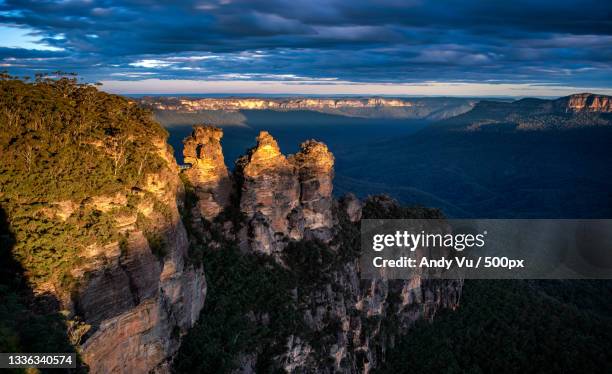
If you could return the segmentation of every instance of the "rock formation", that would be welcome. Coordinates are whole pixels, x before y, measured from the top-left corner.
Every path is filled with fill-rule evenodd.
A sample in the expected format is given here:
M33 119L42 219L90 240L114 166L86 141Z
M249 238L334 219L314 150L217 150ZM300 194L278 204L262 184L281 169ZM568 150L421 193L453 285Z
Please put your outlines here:
M296 167L300 188L300 209L299 214L303 219L303 225L304 233L307 237L311 235L325 241L331 239L329 230L333 227L332 206L332 198L334 167L334 157L325 144L312 140L301 143L301 150L290 159ZM293 235L300 240L303 236Z
M155 111L161 123L172 118L180 118L183 123L198 123L211 117L201 117L200 121L189 122L190 115L196 115L200 112L220 111L226 115L216 117L215 122L224 123L231 118L235 124L244 122L236 112L244 110L264 110L287 111L306 110L355 117L403 118L436 120L448 118L469 111L478 100L465 98L388 98L376 97L354 98L340 97L318 98L201 98L175 97L144 97L139 99L140 104Z
M249 241L254 249L269 253L280 250L282 238L289 234L289 215L299 206L299 185L295 166L281 153L277 143L268 132L262 131L257 138L257 145L237 161L236 172L240 190L240 209L246 216L249 223Z
M195 193L198 199L194 217L203 217L209 220L214 218L230 203L231 181L225 164L220 142L223 135L223 130L209 126L197 126L190 137L184 139L184 151L185 163L191 164L191 168L184 173L189 181L195 188Z
M564 105L567 112L587 112L612 113L612 97L604 95L599 95L586 93L572 95L559 99Z
M362 217L362 203L351 193L337 202L332 198L334 167L334 157L325 144L312 140L303 143L298 153L285 157L270 134L262 130L257 139L257 144L237 161L234 176L239 202L237 207L244 216L243 228L237 236L228 240L238 242L246 256L263 254L270 257L291 273L310 272L291 292L295 295L295 302L303 323L303 331L293 331L279 341L273 357L261 358L259 353L267 347L252 347L252 351L242 352L235 358L239 366L237 372L255 372L260 359L269 360L273 368L291 372L324 372L366 373L382 363L387 348L419 319L431 319L440 308L454 308L458 306L462 285L460 280L428 280L418 277L408 280L362 280L354 245L358 245L359 223ZM401 210L395 201L387 197L368 199L379 211L389 215ZM315 257L322 242L335 258L330 265L322 258L300 269L304 257ZM247 318L258 324L269 325L271 320L266 312L250 311ZM224 249L212 239L209 247ZM321 274L312 275L318 266L322 267ZM396 321L390 326L383 321ZM308 256L300 251L309 251Z
M325 241L330 240L333 221L331 210L332 204L332 185L334 157L323 143L311 140L302 144L300 152L287 158L281 152L277 143L269 133L262 131L257 138L257 145L237 161L236 178L240 192L240 210L246 215L248 222L247 235L250 249L267 253L278 252L286 245L287 239L299 240L305 237L316 237Z
M157 107L160 109L181 109L189 111L204 110L268 110L273 109L298 110L311 109L334 108L345 108L349 107L356 108L389 107L411 107L416 104L408 100L400 99L391 99L375 97L361 99L357 98L308 98L286 99L248 98L212 98L190 99L180 99L172 106L168 107L160 102Z
M348 193L339 201L343 209L346 213L348 217L351 222L357 222L361 220L362 214L362 205L359 199L352 193Z
M303 208L306 228L310 229L327 228L331 228L332 224L331 207L332 203L333 175L334 158L325 144L312 140L301 144L301 150L292 158L297 168L300 185L300 203Z
M511 102L493 101L480 101L472 110L452 118L437 123L426 130L441 131L447 130L456 131L479 131L485 129L494 129L506 131L534 131L565 130L592 127L612 126L612 120L608 114L612 112L612 97L587 93L567 96L552 100L532 98L525 98Z
M108 197L102 196L90 199L97 209L105 209L96 202L103 202L114 209L126 208L128 200L137 202L136 210L116 217L116 223L123 236L124 240L104 245L95 244L83 253L79 267L72 269L72 276L77 280L79 285L65 305L71 309L73 343L79 346L82 357L92 373L167 371L169 363L180 344L180 338L196 321L203 306L206 292L206 283L202 268L187 264L188 239L177 209L177 202L182 190L174 159L166 148L165 143L161 143L157 152L164 157L170 167L148 176L142 189L136 189ZM146 229L138 225L138 216L147 221ZM162 253L154 253L154 246L164 246ZM162 212L153 205L166 207Z

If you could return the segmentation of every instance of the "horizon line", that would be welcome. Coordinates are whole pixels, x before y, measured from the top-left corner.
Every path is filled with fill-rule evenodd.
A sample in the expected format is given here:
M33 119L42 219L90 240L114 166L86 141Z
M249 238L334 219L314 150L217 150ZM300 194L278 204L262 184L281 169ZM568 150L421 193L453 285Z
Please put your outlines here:
M142 79L144 80L102 80L101 91L128 96L184 96L188 95L211 96L253 96L266 97L279 96L354 97L446 97L469 98L520 98L525 97L556 98L579 93L589 93L603 95L612 95L612 88L556 85L541 83L514 83L434 82L404 83L342 82L326 83L307 81L285 81L237 80L232 81L214 80Z

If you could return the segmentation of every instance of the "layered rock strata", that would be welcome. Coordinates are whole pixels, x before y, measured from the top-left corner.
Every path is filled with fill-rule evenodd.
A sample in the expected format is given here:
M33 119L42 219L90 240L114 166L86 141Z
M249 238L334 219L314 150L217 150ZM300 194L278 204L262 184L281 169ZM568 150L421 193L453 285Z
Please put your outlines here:
M157 152L165 159L168 166L156 173L148 175L144 186L110 196L100 196L90 200L94 210L124 213L114 215L116 227L123 239L103 245L94 244L82 253L79 266L70 272L79 285L64 305L69 310L70 326L69 335L81 353L82 359L92 373L143 373L153 371L165 372L169 370L169 364L180 344L180 338L196 321L203 306L206 292L206 283L202 267L189 265L187 261L188 239L177 208L177 201L182 198L182 185L179 179L176 163L168 150L165 142L159 142ZM128 200L136 204L134 208L128 208ZM146 228L139 224L138 220L147 222Z
M323 240L331 239L330 231L333 226L331 211L333 168L334 158L323 143L309 141L302 144L300 152L289 157L282 155L277 143L269 133L262 131L257 138L257 145L237 161L236 170L236 178L240 192L240 210L246 215L248 223L247 234L249 247L253 250L270 254L281 250L287 243L286 239L299 240L312 234Z
M411 107L415 105L413 102L402 99L393 99L372 97L372 98L357 99L345 98L319 98L280 99L250 98L217 98L185 99L173 100L171 105L159 103L156 104L158 109L185 110L189 111L206 110L237 110L296 109L347 108L401 107Z
M604 95L599 95L587 93L580 94L575 94L558 100L565 104L565 108L567 112L584 112L607 113L612 113L612 97Z

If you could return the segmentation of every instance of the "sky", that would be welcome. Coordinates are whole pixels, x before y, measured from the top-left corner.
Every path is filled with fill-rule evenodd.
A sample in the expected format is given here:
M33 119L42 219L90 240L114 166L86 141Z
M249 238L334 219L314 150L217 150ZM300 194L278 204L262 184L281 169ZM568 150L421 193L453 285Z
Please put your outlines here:
M0 0L0 69L21 77L58 71L77 73L85 82L103 82L102 90L125 94L150 93L304 94L337 95L486 96L560 96L577 92L612 94L612 1L570 0L541 1L443 0L326 0L204 0L194 1L102 0L20 1Z

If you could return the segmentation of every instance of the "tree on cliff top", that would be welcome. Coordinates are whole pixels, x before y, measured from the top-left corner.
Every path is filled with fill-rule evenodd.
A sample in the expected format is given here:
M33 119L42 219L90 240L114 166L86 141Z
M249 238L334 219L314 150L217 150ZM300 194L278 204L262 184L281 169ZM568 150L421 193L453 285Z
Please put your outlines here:
M124 98L99 91L94 85L79 83L73 75L56 75L52 78L37 76L34 81L21 80L4 73L0 75L0 208L5 210L16 241L12 254L21 264L29 281L36 283L52 281L68 291L72 281L68 274L79 260L78 252L95 242L102 244L119 239L110 214L84 207L86 199L96 196L113 194L120 191L127 191L142 184L147 173L157 172L167 164L157 151L167 136L167 132L151 118L150 113ZM62 212L67 203L68 212ZM58 212L65 214L60 220Z
M157 123L151 119L151 114L122 97L101 92L93 85L80 84L74 76L61 76L55 79L38 77L34 82L27 82L2 73L0 81L0 184L3 194L2 199L17 199L21 201L55 201L77 199L97 194L113 192L124 185L135 185L146 171L153 171L160 167L161 159L147 159L147 170L139 171L152 141L165 139L168 133Z

